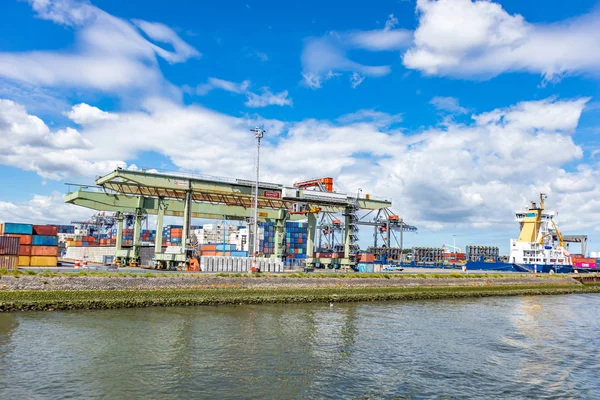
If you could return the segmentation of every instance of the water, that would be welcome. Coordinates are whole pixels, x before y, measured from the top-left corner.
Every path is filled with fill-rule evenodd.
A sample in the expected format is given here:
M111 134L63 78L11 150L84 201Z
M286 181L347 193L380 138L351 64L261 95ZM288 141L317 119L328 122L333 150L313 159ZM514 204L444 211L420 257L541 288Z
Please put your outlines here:
M257 399L318 398L511 398L563 398L600 399L600 295L586 295L523 297L359 304L275 305L138 309L121 310L0 314L0 399L104 398L109 399L248 398Z

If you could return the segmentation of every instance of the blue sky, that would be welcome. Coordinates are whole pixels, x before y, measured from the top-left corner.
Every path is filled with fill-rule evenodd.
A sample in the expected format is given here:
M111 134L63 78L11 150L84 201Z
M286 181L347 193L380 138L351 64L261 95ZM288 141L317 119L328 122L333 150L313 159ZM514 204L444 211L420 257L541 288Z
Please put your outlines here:
M459 244L491 244L507 248L509 238L517 234L512 214L542 190L550 194L548 205L558 212L563 230L591 235L593 245L600 211L596 150L600 148L599 131L600 10L596 1L544 2L445 0L380 1L365 7L363 2L334 1L326 2L223 1L212 4L180 0L152 1L5 0L0 7L0 134L6 143L0 146L0 220L40 220L44 222L65 222L90 212L61 204L66 182L91 183L95 177L119 165L198 172L203 174L252 177L252 137L247 128L259 124L267 129L262 178L290 185L296 180L333 175L340 190L353 192L358 189L393 198L395 211L420 228L420 234L407 237L407 244L438 245L451 242L455 233Z

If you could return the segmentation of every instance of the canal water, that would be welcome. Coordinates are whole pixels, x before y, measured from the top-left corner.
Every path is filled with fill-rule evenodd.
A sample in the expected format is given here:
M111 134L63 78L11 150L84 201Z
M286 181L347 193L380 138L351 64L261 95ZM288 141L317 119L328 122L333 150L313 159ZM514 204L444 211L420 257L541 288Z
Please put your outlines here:
M205 399L297 399L346 398L350 399L405 398L471 398L476 399L561 398L600 399L600 295L578 295L345 304L273 305L133 309L98 311L48 312L0 314L0 399Z

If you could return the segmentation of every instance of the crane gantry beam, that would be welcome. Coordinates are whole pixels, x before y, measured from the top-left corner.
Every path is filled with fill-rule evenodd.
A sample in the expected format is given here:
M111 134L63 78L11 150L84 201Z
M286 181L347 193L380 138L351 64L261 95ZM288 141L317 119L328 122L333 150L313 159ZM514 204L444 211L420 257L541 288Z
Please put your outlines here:
M142 170L136 171L118 169L97 179L96 184L99 188L93 189L82 187L65 197L66 202L101 211L134 212L139 216L145 214L157 214L157 241L155 259L161 259L160 248L160 234L164 215L184 217L184 225L182 237L182 253L186 252L191 218L221 219L225 216L229 219L243 220L252 216L252 195L254 182L241 179L221 178L173 173L161 173ZM286 187L279 184L260 182L258 186L258 219L272 220L276 223L275 238L276 242L274 256L279 258L282 254L286 219L308 218L307 263L312 265L320 260L312 258L316 228L316 214L309 212L302 215L289 215L295 204L303 204L305 209L328 213L346 213L350 210L362 209L367 210L381 210L391 206L391 201L387 199L380 199L367 195L363 197L346 195L332 192L321 192L299 188ZM351 265L350 254L347 249L344 259L339 260L344 265Z

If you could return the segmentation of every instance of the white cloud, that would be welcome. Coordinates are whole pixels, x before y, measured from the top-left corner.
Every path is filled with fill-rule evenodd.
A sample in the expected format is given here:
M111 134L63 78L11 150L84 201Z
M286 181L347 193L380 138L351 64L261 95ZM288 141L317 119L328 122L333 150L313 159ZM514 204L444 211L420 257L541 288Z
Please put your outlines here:
M160 42L169 44L173 46L175 52L170 52L165 50L160 47L153 44L152 45L157 54L166 60L171 63L176 63L183 62L191 58L200 56L200 53L194 48L181 39L171 28L163 24L154 22L154 23L141 20L133 20L134 24L152 39Z
M406 67L420 70L429 75L448 75L464 77L488 77L511 71L523 71L542 74L545 80L559 79L564 74L585 72L596 73L600 64L600 43L596 39L600 31L600 17L595 14L553 24L530 24L520 15L507 13L500 4L481 0L417 0L417 9L420 24L414 34L414 45L403 55L403 62Z
M395 211L401 211L406 220L422 227L439 228L481 227L489 224L514 231L512 212L520 208L540 190L549 193L553 208L560 209L569 229L590 227L593 223L573 206L583 207L593 215L600 215L600 202L588 204L581 199L600 198L600 176L595 166L582 161L583 151L573 140L572 135L588 99L530 101L474 115L470 124L447 122L443 125L413 132L401 128L401 115L391 115L375 110L361 110L332 121L310 119L289 123L250 116L236 118L196 106L184 106L156 98L144 103L144 111L119 113L119 118L83 125L80 133L75 130L53 131L40 119L25 112L13 103L2 102L0 125L3 134L15 138L11 146L0 149L0 163L36 172L47 179L62 179L68 176L92 176L110 171L120 159L122 166L144 152L153 152L168 158L177 168L212 175L251 178L253 174L254 140L249 128L258 124L267 128L261 155L261 173L264 180L285 183L318 176L333 176L340 191L353 192L360 186L365 193L393 197ZM72 137L81 137L88 143L87 147L65 148ZM579 165L578 170L567 170L564 165ZM202 157L188 149L202 149ZM165 132L178 132L166 139Z
M63 113L66 116L74 122L78 124L82 125L108 120L113 120L118 118L118 115L109 113L101 110L99 108L91 106L84 103L73 106L71 110Z
M453 97L435 96L430 102L433 106L439 110L444 111L455 114L464 114L468 112L468 110L460 105L458 99Z
M201 95L207 94L214 89L219 89L238 94L244 94L247 96L247 100L244 104L248 107L254 108L270 106L271 105L286 106L291 106L293 103L292 99L288 97L289 94L287 90L273 94L268 87L263 87L261 90L261 94L257 94L248 90L251 85L251 81L247 80L238 83L211 77L206 84L197 85L196 94Z
M52 192L49 196L35 194L29 201L21 203L6 202L0 201L0 222L13 222L43 224L67 224L74 220L88 220L90 215L90 210L85 208L65 204L63 194L56 192Z
M395 17L393 13L388 16L388 18L385 24L384 30L388 30L388 31L395 27L398 23L398 19Z
M350 40L354 46L373 51L378 51L399 50L407 47L411 44L412 38L412 32L402 29L392 29L397 25L398 21L394 14L390 14L385 24L385 28L381 30L361 31L354 32L349 34Z
M356 88L357 87L363 82L365 78L356 72L353 72L350 78L352 88Z
M38 117L28 114L24 107L9 100L0 100L0 137L12 139L0 141L0 164L17 167L21 169L35 172L44 178L51 179L63 179L68 176L77 175L93 176L99 173L108 171L119 165L124 165L124 161L115 161L103 154L100 159L94 157L94 144L73 128L68 128L53 131Z
M203 95L207 94L214 89L221 89L230 92L241 94L246 92L251 83L248 79L239 83L233 82L217 78L210 77L207 83L199 85L196 89L196 93L199 95Z
M384 128L402 122L403 118L402 114L390 114L372 109L363 109L352 113L344 115L338 118L337 121L343 124L365 123L366 122L373 126Z
M291 106L293 103L292 99L288 97L288 92L289 91L285 90L279 93L274 94L267 88L263 88L260 95L250 92L249 91L247 95L248 99L244 104L248 107L265 107L271 105L285 106L287 105Z
M388 74L391 70L389 66L371 66L360 64L349 59L346 55L346 48L350 45L347 37L338 34L333 31L323 37L306 39L301 58L303 69L303 76L307 85L312 88L319 88L324 79L323 77L330 73L337 71L348 72L357 72L366 76L383 76Z
M156 93L171 94L174 88L164 80L158 64L157 56L163 58L169 62L182 62L190 58L199 56L199 52L187 44L169 28L161 24L139 21L135 21L149 37L173 46L173 51L168 51L145 39L132 23L113 16L84 1L66 0L30 0L33 9L39 18L66 25L75 30L76 42L72 50L56 51L0 52L0 77L31 85L39 85L49 87L93 89L121 95L128 90Z

